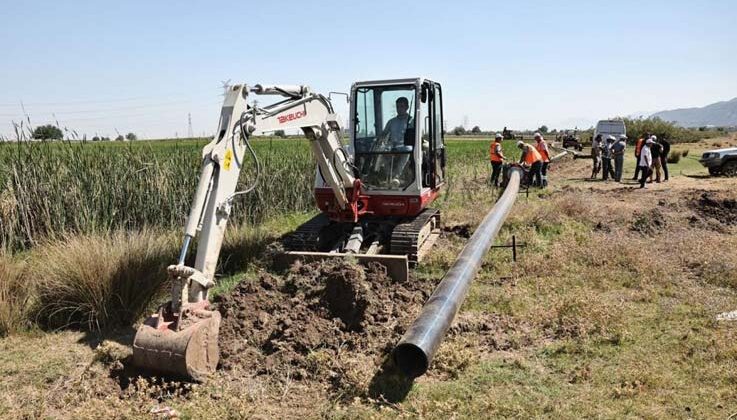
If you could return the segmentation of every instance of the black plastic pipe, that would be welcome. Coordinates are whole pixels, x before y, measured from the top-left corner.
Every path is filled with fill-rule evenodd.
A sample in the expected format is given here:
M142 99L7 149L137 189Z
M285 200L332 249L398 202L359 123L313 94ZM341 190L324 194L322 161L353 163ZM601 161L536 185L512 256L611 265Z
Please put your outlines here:
M488 251L511 209L517 197L523 171L517 167L511 167L509 171L509 181L504 192L471 237L454 264L446 274L424 306L420 315L409 328L393 351L393 355L396 366L407 376L412 378L419 377L427 371L434 356L466 296L471 284L481 265L484 256Z

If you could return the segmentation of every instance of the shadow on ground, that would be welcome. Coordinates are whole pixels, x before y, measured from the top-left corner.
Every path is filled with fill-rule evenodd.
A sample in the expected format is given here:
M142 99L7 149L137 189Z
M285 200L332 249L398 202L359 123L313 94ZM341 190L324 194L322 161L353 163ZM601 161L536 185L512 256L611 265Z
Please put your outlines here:
M396 403L404 401L412 387L414 380L409 378L398 370L391 357L388 357L379 370L374 376L369 385L369 396L374 399L384 400L390 403Z

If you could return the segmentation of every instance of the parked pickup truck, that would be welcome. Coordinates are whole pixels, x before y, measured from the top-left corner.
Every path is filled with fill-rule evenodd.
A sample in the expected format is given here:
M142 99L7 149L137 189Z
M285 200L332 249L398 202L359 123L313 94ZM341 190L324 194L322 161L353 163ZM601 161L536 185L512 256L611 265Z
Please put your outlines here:
M728 148L712 150L704 152L699 162L708 169L710 175L723 175L732 177L737 176L737 147Z

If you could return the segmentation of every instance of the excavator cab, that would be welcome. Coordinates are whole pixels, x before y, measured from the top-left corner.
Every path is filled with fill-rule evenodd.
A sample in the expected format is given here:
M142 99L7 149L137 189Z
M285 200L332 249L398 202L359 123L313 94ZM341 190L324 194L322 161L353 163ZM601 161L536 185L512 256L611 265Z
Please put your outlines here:
M351 114L350 129L355 165L364 188L368 193L407 194L418 196L440 186L444 182L445 156L442 121L442 90L440 84L423 78L360 82L353 84L351 94Z

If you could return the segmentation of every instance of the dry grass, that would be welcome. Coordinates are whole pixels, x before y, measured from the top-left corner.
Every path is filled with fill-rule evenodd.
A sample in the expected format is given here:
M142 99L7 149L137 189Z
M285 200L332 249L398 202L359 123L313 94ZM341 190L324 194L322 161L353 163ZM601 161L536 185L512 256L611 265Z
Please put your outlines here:
M18 263L7 257L0 256L0 337L19 331L28 325L28 318L31 301L32 288L31 279L24 271L22 263Z
M91 351L68 332L44 334L31 338L19 334L0 340L0 417L145 417L154 408L168 405L186 417L340 418L726 418L737 411L737 398L734 389L737 372L737 331L732 324L715 322L714 315L737 308L737 228L694 210L696 189L721 190L733 195L734 182L726 179L689 179L675 175L670 181L643 192L628 186L580 181L561 185L560 178L553 178L551 191L519 199L497 242L507 242L513 234L528 246L520 251L520 261L513 263L508 249L491 250L455 325L441 347L428 374L415 382L407 397L390 403L380 398L349 398L287 376L275 388L251 372L219 372L213 380L182 395L141 381L122 393L110 383L109 370L94 359ZM457 170L454 196L440 203L450 224L476 224L494 201L492 193L484 184L481 172ZM447 234L417 271L418 281L438 280L466 241L456 235ZM223 267L228 272L268 240L268 231L243 229L232 231ZM381 360L368 360L347 347L342 356L355 362L349 375L369 375L379 370ZM588 162L575 162L553 174L573 177L588 171ZM315 371L329 373L330 361L318 350L312 356Z
M133 324L161 294L167 277L165 269L178 250L173 235L144 230L136 232L117 232L107 236L98 235L78 236L45 245L34 252L30 261L29 271L37 280L35 310L36 319L49 328L75 327L92 330Z

